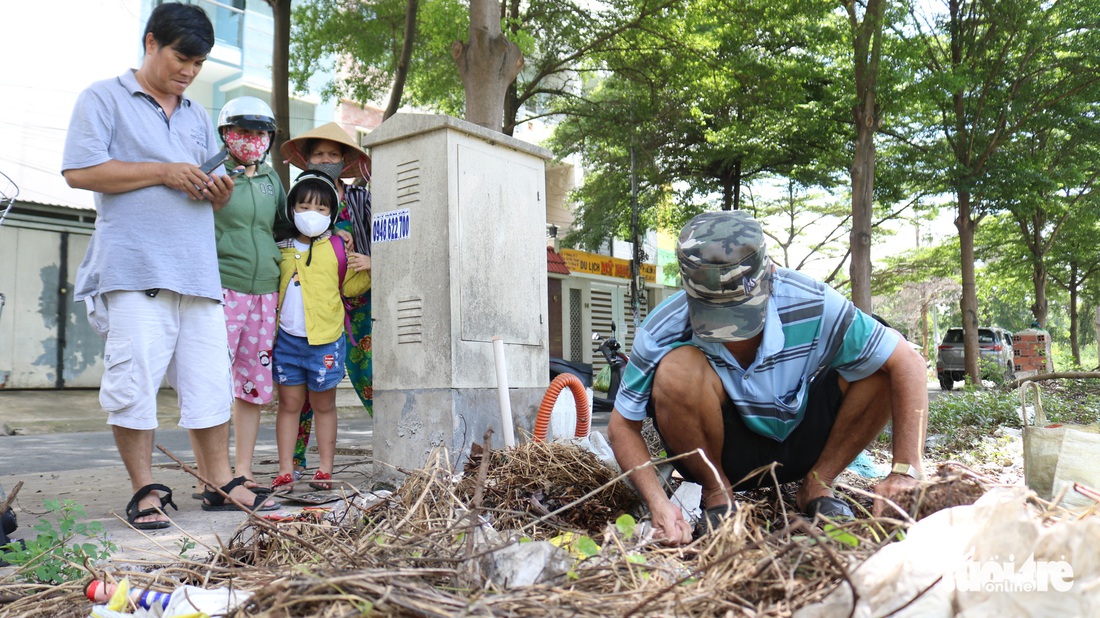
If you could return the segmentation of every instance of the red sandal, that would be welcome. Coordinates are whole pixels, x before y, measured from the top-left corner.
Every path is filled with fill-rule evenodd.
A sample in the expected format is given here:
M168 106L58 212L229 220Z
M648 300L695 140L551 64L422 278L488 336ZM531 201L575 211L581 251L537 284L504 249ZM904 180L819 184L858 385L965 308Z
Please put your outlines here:
M292 474L288 473L276 477L272 484L272 492L278 492L285 491L289 493L293 491L294 485L294 478Z
M319 490L327 491L332 489L332 483L311 482L309 487ZM314 481L322 481L332 479L331 474L318 470L313 477Z

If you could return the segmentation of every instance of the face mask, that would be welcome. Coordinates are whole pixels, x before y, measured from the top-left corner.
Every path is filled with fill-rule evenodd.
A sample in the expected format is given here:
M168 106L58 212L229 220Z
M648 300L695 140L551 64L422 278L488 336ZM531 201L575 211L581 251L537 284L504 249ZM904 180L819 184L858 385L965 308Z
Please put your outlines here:
M343 162L337 163L309 163L307 167L310 170L314 170L319 171L325 174L335 181L339 178L342 173L345 166Z
M270 134L266 133L259 135L243 133L230 127L225 133L225 143L227 151L239 162L245 165L258 164L265 156L270 146Z
M328 216L316 211L297 212L294 215L294 222L296 227L302 234L311 238L318 236L328 230L330 224L330 220Z

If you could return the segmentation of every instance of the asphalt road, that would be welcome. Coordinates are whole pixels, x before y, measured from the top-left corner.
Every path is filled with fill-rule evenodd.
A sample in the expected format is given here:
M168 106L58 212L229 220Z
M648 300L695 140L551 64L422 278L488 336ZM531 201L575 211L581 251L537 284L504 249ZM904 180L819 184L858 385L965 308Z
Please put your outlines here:
M121 466L112 433L108 431L30 435L0 436L0 476L67 471L98 467ZM368 418L339 421L337 449L347 452L355 451L367 455L371 452L373 422ZM184 461L194 461L188 431L179 428L157 430L155 441ZM262 424L259 431L254 458L257 463L277 460L274 424ZM153 466L174 464L171 459L159 450L154 451Z
M42 433L27 435L0 435L0 476L67 471L120 465L112 434L103 424L103 430L74 432ZM373 440L373 420L366 413L360 414L339 414L338 451L369 456ZM165 428L169 424L162 421L162 429L157 430L155 441L185 461L194 461L187 430L174 427ZM265 415L257 439L255 459L257 463L277 460L273 415ZM53 399L52 391L40 391L30 400L23 400L22 405L35 407L40 399L43 406ZM595 413L593 417L593 427L606 429L609 414ZM85 391L82 396L88 409L95 409L96 391ZM156 449L153 460L154 466L174 463L165 455ZM928 392L930 400L943 395L938 385L929 384ZM101 412L95 411L97 425L102 422ZM69 405L73 404L71 392L64 402ZM4 409L0 398L0 415ZM24 398L33 396L24 392Z

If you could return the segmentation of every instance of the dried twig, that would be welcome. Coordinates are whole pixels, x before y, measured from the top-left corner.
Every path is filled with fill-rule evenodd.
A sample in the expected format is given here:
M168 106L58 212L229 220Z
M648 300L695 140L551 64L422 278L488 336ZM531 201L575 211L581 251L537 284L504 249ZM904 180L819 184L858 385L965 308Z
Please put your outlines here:
M4 500L0 504L0 516L6 513L11 504L13 504L18 494L24 483L21 479L15 485Z

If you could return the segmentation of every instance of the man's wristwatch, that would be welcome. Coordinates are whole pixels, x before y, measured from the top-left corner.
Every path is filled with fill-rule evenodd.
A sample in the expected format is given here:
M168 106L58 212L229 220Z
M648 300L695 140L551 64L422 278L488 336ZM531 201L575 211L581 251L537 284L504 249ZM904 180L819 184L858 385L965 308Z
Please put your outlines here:
M905 463L895 463L892 468L891 473L894 474L906 475L916 480L923 480L923 476L919 470L913 465Z

